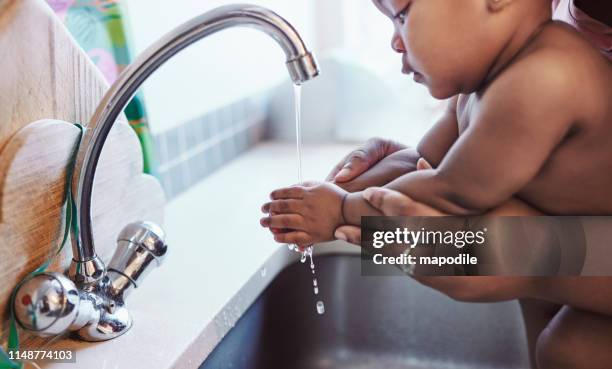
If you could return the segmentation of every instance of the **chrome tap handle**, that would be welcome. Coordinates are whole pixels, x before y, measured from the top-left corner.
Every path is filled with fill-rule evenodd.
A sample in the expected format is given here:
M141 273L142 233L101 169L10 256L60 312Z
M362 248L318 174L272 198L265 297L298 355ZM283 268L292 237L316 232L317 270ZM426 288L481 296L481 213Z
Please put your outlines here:
M167 251L167 245L165 241L165 235L162 229L154 223L148 222L136 222L128 225L122 230L117 239L118 244L117 249L107 269L108 276L110 279L110 295L116 297L125 298L133 288L137 288L143 279L150 271L152 266L159 266L164 258Z
M85 295L81 294L72 281L64 275L59 273L42 273L26 279L19 286L13 302L13 308L16 320L19 325L28 330L33 331L42 336L50 336L60 334L68 330L78 329L86 324L93 318L94 310Z
M93 227L91 221L91 205L94 177L103 146L114 123L136 91L159 67L183 49L197 41L224 29L239 26L253 27L269 35L281 46L286 56L286 65L291 78L295 84L301 84L317 76L319 71L316 61L293 26L277 14L263 7L245 4L223 6L198 16L175 29L149 48L130 65L126 68L107 92L87 126L73 176L73 191L76 195L78 234L73 234L72 240L73 257L68 274L72 280L58 273L44 273L29 278L20 285L14 301L15 316L20 325L41 335L52 335L62 333L67 330L74 331L82 338L89 341L101 341L115 338L130 329L133 321L123 301L133 288L137 288L151 268L161 263L167 251L164 233L161 228L150 222L133 223L125 227L118 237L118 248L107 268L96 252L93 237Z

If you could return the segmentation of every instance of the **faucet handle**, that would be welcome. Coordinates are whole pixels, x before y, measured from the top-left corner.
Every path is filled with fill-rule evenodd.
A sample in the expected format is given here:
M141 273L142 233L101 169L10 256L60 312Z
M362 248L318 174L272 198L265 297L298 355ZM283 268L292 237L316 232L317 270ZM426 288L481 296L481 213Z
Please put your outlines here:
M16 320L21 326L42 336L57 335L67 330L75 321L77 317L80 301L79 293L74 283L61 273L42 273L30 277L23 281L18 287L13 304Z
M151 222L145 222L129 223L120 233L117 240L118 244L117 249L107 269L109 277L111 281L111 295L125 297L131 291L131 287L137 288L139 284L142 280L151 270L150 266L159 266L163 260L167 251L167 245L165 241L165 233L159 226Z

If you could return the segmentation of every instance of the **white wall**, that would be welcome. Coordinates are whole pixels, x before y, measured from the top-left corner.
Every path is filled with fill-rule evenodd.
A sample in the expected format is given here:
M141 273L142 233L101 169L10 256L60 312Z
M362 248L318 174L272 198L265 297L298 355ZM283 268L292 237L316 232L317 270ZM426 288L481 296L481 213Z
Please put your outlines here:
M387 136L414 145L428 128L440 110L441 103L430 98L425 88L414 83L411 77L401 74L401 57L390 49L392 26L390 21L376 10L370 0L249 0L250 2L271 8L290 21L302 35L308 46L321 61L331 57L339 68L323 69L320 81L304 84L304 135L309 138L309 126L314 140L320 132L330 133L322 138L360 141L370 136ZM288 79L282 50L266 35L252 29L231 29L212 36L194 45L168 62L144 85L145 99L153 132L159 132L248 96L258 95ZM136 53L141 51L171 29L198 14L233 1L229 0L177 0L173 1L125 0ZM285 98L279 100L273 110L276 126L290 129L293 118L291 88L285 85L280 92ZM288 131L276 136L280 138L290 138L292 134ZM370 96L370 91L379 91L375 98ZM335 126L327 128L323 124Z
M315 3L317 46L324 46L323 50L316 50L322 69L321 76L303 87L302 129L304 141L347 141L360 142L375 136L391 138L415 146L438 116L444 103L430 97L426 88L415 83L410 76L401 74L401 55L391 50L392 23L368 0L321 0ZM288 84L279 87L274 91L270 110L272 127L271 134L274 139L293 140L294 131L290 122L293 116L291 88Z
M251 29L242 28L226 30L201 41L174 57L144 84L145 101L153 132L159 132L237 100L260 92L287 78L284 54L272 39L262 33ZM227 0L176 0L172 1L150 0L125 0L134 52L139 53L173 28L199 14L218 6L235 2ZM315 49L314 39L313 0L250 0L249 2L271 8L291 22L304 38L309 48Z

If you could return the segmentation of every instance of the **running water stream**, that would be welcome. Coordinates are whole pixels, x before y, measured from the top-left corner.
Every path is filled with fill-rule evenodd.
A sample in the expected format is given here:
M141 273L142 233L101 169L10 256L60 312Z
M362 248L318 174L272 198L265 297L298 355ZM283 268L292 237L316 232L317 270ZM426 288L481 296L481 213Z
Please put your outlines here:
M296 144L298 168L298 183L301 184L303 180L302 175L302 145L301 122L301 85L294 85L295 116L296 132ZM316 276L316 271L313 256L313 245L309 246L301 250L297 245L289 245L289 250L294 250L301 253L301 263L305 263L308 257L310 260L310 267L313 277L313 291L315 296L317 296L319 292L319 288ZM320 314L324 314L325 308L322 300L318 300L316 303L316 311Z

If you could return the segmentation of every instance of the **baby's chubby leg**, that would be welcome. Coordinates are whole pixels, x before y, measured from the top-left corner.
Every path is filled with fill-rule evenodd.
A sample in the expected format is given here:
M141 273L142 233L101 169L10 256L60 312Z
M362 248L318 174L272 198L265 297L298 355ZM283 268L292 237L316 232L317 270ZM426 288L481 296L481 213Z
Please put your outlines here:
M439 290L458 300L465 301L498 301L519 298L524 319L533 369L588 369L609 368L612 359L612 277L558 277L554 278L536 277L443 277L424 278L420 277L420 282ZM542 215L519 200L511 200L488 214L499 216L521 215Z
M606 369L611 367L612 359L612 316L604 315L577 309L565 305L556 315L540 335L536 345L536 359L538 369Z
M562 305L556 304L541 300L533 299L521 299L519 302L524 323L528 347L530 364L532 369L537 369L536 356L536 344L542 332L553 318L559 311L562 307Z
M520 302L525 324L531 359L533 368L543 369L554 368L605 368L610 367L599 363L612 363L612 355L608 355L612 333L612 277L565 277L563 278L539 278L534 282L539 286L537 295L542 299L522 299ZM562 304L567 305L561 309Z
M476 302L489 302L514 299L519 299L524 319L531 360L533 369L588 369L609 368L612 361L612 285L612 277L567 277L563 278L521 277L415 277L422 283L438 290L457 300ZM541 214L519 200L510 200L488 214L495 216L525 216ZM407 200L403 206L415 206ZM393 201L395 208L403 202Z

